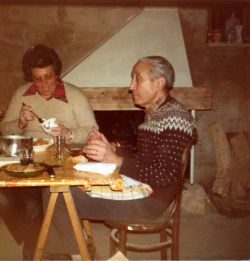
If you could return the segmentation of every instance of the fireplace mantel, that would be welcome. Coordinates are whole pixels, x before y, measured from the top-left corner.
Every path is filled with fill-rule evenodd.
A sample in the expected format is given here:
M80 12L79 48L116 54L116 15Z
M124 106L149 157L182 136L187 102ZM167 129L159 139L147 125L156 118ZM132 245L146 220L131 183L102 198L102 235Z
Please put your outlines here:
M127 87L83 87L81 89L88 97L94 111L103 111L132 110L139 110L140 108L136 107L133 102L131 95ZM192 87L176 87L171 90L171 95L183 104L190 110L197 110L206 111L212 109L212 92L210 88Z

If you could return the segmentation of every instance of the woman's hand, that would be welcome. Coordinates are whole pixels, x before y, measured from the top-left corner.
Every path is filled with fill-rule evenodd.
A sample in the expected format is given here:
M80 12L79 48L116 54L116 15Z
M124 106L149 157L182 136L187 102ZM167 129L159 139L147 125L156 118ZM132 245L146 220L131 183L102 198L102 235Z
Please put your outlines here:
M32 108L30 106L26 105L23 104L20 111L19 116L18 127L21 129L23 129L27 127L29 121L33 121L34 119L34 115L32 111Z
M67 142L68 141L72 138L72 131L68 128L65 127L63 122L61 121L57 121L58 126L56 127L51 128L51 133L49 133L53 136L63 136Z

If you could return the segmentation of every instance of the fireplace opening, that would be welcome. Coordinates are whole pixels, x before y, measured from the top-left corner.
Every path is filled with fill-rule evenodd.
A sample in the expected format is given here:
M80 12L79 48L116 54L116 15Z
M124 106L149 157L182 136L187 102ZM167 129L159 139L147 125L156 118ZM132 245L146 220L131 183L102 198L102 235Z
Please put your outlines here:
M133 149L136 147L137 128L139 124L141 124L144 120L144 111L139 110L137 111L95 111L95 116L101 132L108 138L109 142L112 142L124 148Z

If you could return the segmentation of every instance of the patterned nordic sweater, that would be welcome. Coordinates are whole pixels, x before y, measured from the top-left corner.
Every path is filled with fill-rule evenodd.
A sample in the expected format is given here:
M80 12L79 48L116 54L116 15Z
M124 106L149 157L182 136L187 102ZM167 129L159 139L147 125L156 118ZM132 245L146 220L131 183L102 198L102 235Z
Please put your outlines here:
M195 127L195 122L190 112L181 104L173 98L169 96L166 100L156 111L152 118L148 121L141 124L138 128L137 147L137 151L134 159L125 157L122 165L121 172L133 177L154 187L164 187L176 183L180 164L183 151L186 145L191 142L194 143L197 135ZM125 173L130 169L133 173Z

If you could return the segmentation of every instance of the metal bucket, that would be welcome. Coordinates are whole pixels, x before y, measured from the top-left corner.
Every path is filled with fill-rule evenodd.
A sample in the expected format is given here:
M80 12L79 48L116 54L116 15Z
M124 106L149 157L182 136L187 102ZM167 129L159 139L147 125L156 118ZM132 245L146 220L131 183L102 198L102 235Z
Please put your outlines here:
M7 135L5 136L0 136L0 155L3 156L18 156L22 154L24 150L28 150L31 154L33 150L33 137L24 136L18 135Z

